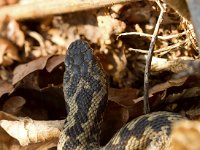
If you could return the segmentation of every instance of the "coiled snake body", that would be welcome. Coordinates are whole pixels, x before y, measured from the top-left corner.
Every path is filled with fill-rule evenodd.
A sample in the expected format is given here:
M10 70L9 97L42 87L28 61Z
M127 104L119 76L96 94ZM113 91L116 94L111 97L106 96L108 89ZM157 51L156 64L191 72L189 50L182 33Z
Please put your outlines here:
M170 136L171 129L171 125L173 122L182 118L180 115L168 112L156 112L141 116L135 119L123 127L104 147L100 147L99 143L100 139L100 133L103 114L107 103L107 78L101 66L92 53L92 50L87 43L81 40L77 40L70 45L64 62L66 69L64 75L63 87L66 104L66 107L68 115L64 124L64 128L60 136L58 146L57 145L58 150L128 150L141 150L148 149L161 150L170 149L171 140Z

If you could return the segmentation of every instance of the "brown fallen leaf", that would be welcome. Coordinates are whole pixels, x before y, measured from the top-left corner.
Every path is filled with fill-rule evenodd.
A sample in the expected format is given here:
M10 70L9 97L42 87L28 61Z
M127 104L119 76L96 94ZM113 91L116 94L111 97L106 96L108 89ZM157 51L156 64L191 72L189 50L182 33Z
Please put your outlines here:
M148 1L146 2L144 1L141 5L141 2L137 1L135 1L132 5L131 7L126 5L123 5L125 6L119 9L120 13L119 13L123 19L124 20L128 20L128 22L135 23L143 23L148 22L151 18L152 17L151 12L152 14L151 10L151 6L149 4L148 6Z
M31 119L25 118L19 118L17 121L3 120L0 121L0 126L12 137L18 140L21 146L25 146L30 144L33 143L43 142L54 139L54 138L58 138L59 135L64 123L64 120L58 121L36 121Z
M13 142L14 139L2 128L0 126L0 143L4 144ZM18 120L18 118L14 116L1 111L0 112L0 120L7 120L14 121Z
M167 81L167 82L156 85L150 89L150 93L155 93L166 90L167 89L174 86L180 86L184 84L187 79L187 77L183 77L185 78L176 79L172 79Z
M13 19L8 17L8 16L5 17L0 19L0 28L1 36L5 37L17 45L17 46L22 47L24 45L25 37L23 31L22 32L21 27L17 21Z
M26 101L23 97L19 96L12 96L14 97L10 97L4 104L2 109L3 111L13 115L17 115L22 108L23 106L26 102Z
M194 75L200 72L200 61L198 60L188 60L184 62L187 67L181 70L176 74L173 75L173 78L178 79L178 78L182 78L188 76Z
M14 121L18 120L18 118L10 114L6 113L2 111L0 111L0 120L9 120Z
M183 120L185 121L180 121L175 123L173 127L172 134L172 142L173 150L199 150L200 148L200 141L199 143L200 135L200 123L199 121L195 121Z
M109 88L108 93L109 93L108 95L108 99L111 101L113 101L120 105L124 107L130 107L134 105L135 103L134 104L133 99L137 98L139 91L139 90L131 88L115 89L117 88Z
M48 59L48 61L46 65L46 69L49 73L50 72L56 67L60 64L64 62L64 60L65 56L63 55L59 55L57 56L52 56L52 57Z
M101 144L106 144L117 131L128 121L129 117L129 113L127 109L121 106L114 102L110 101L109 101L108 105L106 109L106 111L104 115L103 123L102 128L101 140Z
M15 84L21 80L29 74L37 70L41 70L44 69L45 65L46 66L48 59L53 55L47 55L49 56L45 56L37 59L25 64L19 65L14 69L13 78L12 84L14 85Z
M149 90L149 97L151 97L156 93L163 91L164 91L169 88L172 87L176 86L180 86L183 85L188 78L186 77L178 79L173 79L169 80L166 82L159 84L156 85ZM139 98L132 100L136 103L137 103L143 100L143 97L139 97Z
M176 11L177 11L179 15L184 17L189 20L190 20L190 13L187 5L187 1L185 0L175 0L177 1L171 0L164 0L165 3L171 7Z
M5 94L10 93L14 90L13 86L11 86L13 85L5 81L3 81L1 82L0 80L0 97Z
M154 72L169 71L176 73L177 73L184 70L189 69L189 66L187 64L188 61L180 59L175 60L171 60L171 61L165 58L161 58L153 57L152 59L151 70ZM147 58L146 54L145 57L146 58Z
M21 147L23 146L19 147L19 150L50 150L50 148L55 147L57 146L58 140L59 139L52 139L52 140L44 142L37 143L33 144L31 144L27 146ZM14 150L16 150L15 148Z
M120 106L121 106L129 112L129 119L132 119L139 116L143 114L143 107L142 103L136 103L132 100L138 97L139 90L138 89L128 88L119 89L113 88L109 88L108 91L108 100L114 102Z
M172 103L173 102L174 102L179 99L187 99L185 98L190 99L195 97L199 97L200 95L200 88L198 87L191 87L193 88L188 88L183 90L182 92L178 93L174 93L167 96L166 99L167 101Z
M0 38L0 50L1 48L0 53L0 64L4 65L2 66L8 66L10 65L15 61L13 60L20 61L19 55L18 54L18 50L16 46L14 46L14 44L12 42L5 38L1 37Z

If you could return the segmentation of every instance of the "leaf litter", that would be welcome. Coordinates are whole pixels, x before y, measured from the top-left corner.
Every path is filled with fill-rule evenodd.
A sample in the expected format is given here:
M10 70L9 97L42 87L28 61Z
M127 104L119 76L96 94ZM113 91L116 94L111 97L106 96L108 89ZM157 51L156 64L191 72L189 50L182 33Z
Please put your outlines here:
M104 117L101 142L102 146L112 137L114 133L130 120L143 114L143 78L146 56L153 31L159 13L159 9L154 1L141 1L124 4L117 4L110 7L84 11L46 17L40 19L36 18L31 20L23 21L17 21L11 18L6 17L0 21L0 97L1 101L0 123L1 141L0 148L7 149L46 149L55 147L66 115L62 86L64 67L63 61L66 50L70 43L76 39L81 38L88 41L101 62L110 79L110 86L108 92L108 98L109 102ZM199 110L200 106L198 101L200 89L198 81L199 77L197 63L192 62L198 60L198 52L195 39L191 40L194 35L191 23L186 21L170 7L167 7L155 46L150 79L150 91L149 100L152 111L164 110L178 112L192 119L196 118L200 115ZM1 5L6 8L7 2Z

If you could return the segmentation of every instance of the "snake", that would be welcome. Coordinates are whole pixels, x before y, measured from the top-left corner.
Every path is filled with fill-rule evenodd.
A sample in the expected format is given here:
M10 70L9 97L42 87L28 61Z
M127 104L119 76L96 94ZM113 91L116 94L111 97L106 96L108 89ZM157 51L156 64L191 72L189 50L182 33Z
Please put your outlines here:
M105 146L100 146L100 140L101 126L105 109L107 105L108 97L108 78L98 58L93 54L93 50L87 42L80 39L71 43L69 47L64 61L65 69L63 80L63 89L65 102L66 104L67 116L65 120L63 129L60 134L57 149L60 150L153 150L162 150L171 149L172 141L171 136L172 124L177 121L183 119L183 117L177 113L162 111L152 112L138 117L129 122L120 129Z

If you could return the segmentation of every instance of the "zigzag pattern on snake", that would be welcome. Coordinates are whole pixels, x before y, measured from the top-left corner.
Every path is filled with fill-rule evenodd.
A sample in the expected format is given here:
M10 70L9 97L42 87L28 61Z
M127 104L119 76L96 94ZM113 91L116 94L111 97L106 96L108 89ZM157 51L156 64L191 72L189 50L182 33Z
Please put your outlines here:
M156 112L141 116L133 120L120 129L116 134L105 146L101 147L99 143L100 139L101 126L103 115L107 102L108 88L107 77L101 65L97 59L93 54L92 50L86 41L77 40L69 46L64 63L65 63L65 71L63 81L63 88L65 99L67 112L68 114L64 124L64 128L60 136L58 146L57 145L58 150L144 150L146 149L163 150L171 148L171 140L170 136L171 130L171 124L176 121L182 119L180 115L168 112Z

